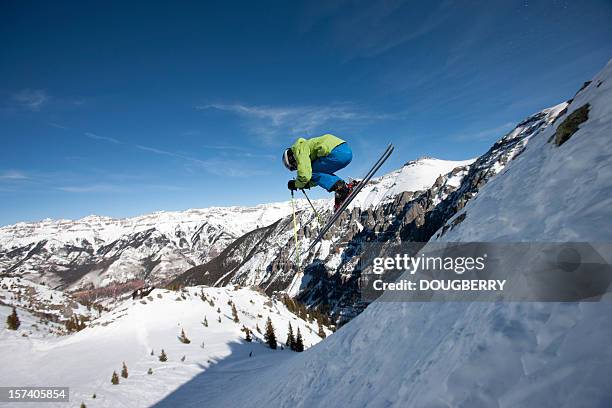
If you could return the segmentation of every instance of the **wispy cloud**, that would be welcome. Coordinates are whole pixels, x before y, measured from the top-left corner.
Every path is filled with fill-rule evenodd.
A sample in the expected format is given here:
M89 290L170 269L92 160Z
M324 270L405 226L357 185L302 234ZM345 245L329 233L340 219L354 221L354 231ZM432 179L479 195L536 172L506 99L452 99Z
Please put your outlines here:
M64 130L67 130L68 128L69 127L53 122L47 122L48 125L52 127Z
M136 148L142 150L146 152L164 155L165 156L176 157L177 159L190 160L196 160L178 153L170 152L166 150L163 150L152 147L140 145L136 145Z
M482 130L471 132L464 132L454 135L453 138L459 141L487 141L493 139L499 139L509 131L514 128L515 124L511 122L508 122L503 124L493 127Z
M67 186L57 187L57 190L74 193L98 193L121 192L126 192L126 188L121 186L114 185L108 184L90 184L92 185Z
M415 12L413 2L406 0L391 0L383 2L362 2L359 7L346 7L348 0L329 0L324 5L314 4L307 5L300 22L300 28L304 33L316 29L323 32L326 36L330 45L350 59L358 57L375 57L393 48L427 35L442 27L451 14L452 1L443 1L439 5L431 7L425 15ZM320 24L323 20L326 24Z
M44 90L40 89L24 89L12 95L12 100L22 108L33 111L38 111L48 102L50 98Z
M234 150L241 151L248 150L243 147L238 146L226 145L202 145L202 148L206 149L217 150Z
M109 142L115 144L123 144L122 142L117 139L111 137L101 136L95 134L90 132L85 132L85 136L87 136L87 137L95 140L99 140Z
M260 157L256 154L244 153L233 154L233 158L219 157L215 157L208 159L198 159L184 154L141 145L134 146L143 151L178 159L184 162L186 168L190 169L197 168L201 168L212 174L221 176L238 177L245 177L269 174L269 172L253 168L247 164L242 160L237 159L238 156L243 157L255 158ZM265 158L272 158L272 155L265 155Z
M129 185L122 185L101 183L99 184L94 184L56 187L56 189L60 191L72 193L124 193L150 191L179 191L183 188L173 185L147 184Z
M208 104L195 107L199 110L206 110L213 109L233 113L249 121L250 131L262 137L263 141L270 144L275 144L277 136L286 136L299 134L307 136L313 135L314 131L324 131L323 127L333 122L338 127L341 123L354 122L366 122L376 120L390 119L394 116L387 114L375 114L361 110L349 104L332 104L325 106L257 106L242 104Z
M25 174L21 172L12 170L1 172L0 173L0 180L16 181L29 179L29 177Z

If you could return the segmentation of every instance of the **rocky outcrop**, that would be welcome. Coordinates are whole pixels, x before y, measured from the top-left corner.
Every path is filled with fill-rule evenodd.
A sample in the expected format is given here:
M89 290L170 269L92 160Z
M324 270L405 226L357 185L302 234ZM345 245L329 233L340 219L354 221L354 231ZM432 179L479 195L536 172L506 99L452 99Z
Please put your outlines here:
M522 152L530 138L535 137L545 128L550 125L566 105L562 104L531 116L517 125L515 129L496 142L489 150L470 165L459 166L444 174L440 174L430 188L419 191L404 191L391 197L381 193L381 203L365 206L355 206L342 215L310 254L299 254L299 266L294 246L291 217L287 217L263 231L253 231L232 244L218 257L207 264L191 269L173 282L178 285L204 284L213 285L235 284L260 286L269 294L280 292L287 293L313 308L330 311L339 323L349 320L364 309L371 300L365 302L360 295L361 273L360 259L388 251L391 246L404 242L425 243L436 233L441 234L463 221L468 214L448 222L467 202L475 197L484 185ZM305 248L315 236L319 226L311 211L305 210L297 214L299 225L298 235L301 248ZM375 189L383 185L390 190L398 183L374 180ZM324 219L331 213L323 207L320 210ZM414 161L405 165L415 165Z

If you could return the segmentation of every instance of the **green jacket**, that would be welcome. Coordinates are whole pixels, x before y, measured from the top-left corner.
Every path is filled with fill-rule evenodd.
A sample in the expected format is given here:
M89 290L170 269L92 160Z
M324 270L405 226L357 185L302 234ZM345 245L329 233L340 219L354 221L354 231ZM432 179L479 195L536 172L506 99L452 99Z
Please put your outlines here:
M311 181L312 173L311 162L319 158L327 156L337 146L346 142L335 136L330 134L326 134L322 136L309 139L300 138L295 142L291 148L297 163L297 176L295 181L295 185L297 189L310 188L316 184Z

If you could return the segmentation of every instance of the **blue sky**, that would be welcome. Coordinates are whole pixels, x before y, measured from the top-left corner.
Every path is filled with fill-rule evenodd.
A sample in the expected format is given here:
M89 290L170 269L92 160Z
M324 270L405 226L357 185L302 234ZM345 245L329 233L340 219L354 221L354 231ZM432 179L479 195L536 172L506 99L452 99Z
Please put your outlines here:
M282 150L296 138L331 132L349 141L356 159L341 175L359 176L389 141L396 145L396 151L383 170L390 170L424 154L451 160L478 156L524 116L567 99L612 57L612 1L388 1L337 1L317 2L164 2L106 2L96 7L76 2L3 1L0 10L0 225L46 218L77 218L91 214L123 217L159 210L174 210L220 205L246 205L289 199L286 183L290 176L279 160Z

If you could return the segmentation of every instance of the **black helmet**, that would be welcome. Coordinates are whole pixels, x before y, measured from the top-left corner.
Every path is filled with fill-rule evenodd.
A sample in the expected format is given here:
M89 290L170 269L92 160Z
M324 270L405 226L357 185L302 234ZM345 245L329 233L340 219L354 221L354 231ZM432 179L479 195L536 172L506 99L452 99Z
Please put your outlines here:
M297 164L294 157L292 150L289 148L284 151L282 160L284 165L287 169L291 171L295 171L297 168Z

